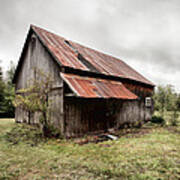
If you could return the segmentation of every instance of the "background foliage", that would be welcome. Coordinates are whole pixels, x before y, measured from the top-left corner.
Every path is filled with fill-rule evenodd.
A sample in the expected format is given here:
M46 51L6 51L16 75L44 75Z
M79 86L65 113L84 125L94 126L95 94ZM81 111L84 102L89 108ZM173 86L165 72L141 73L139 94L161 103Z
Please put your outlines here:
M6 73L7 74L3 74L3 72L1 66L0 67L0 117L14 117L14 107L12 102L13 102L15 95L14 89L15 90L13 83L12 85L12 81L15 71L15 66L13 62L11 61L10 65Z
M177 120L179 116L180 110L180 94L177 93L172 85L167 85L165 86L159 85L156 89L153 97L154 101L154 110L158 112L160 117L164 119L166 124L170 123L172 125L177 125ZM167 117L167 114L170 114L169 123L168 121L166 117ZM157 119L159 118L158 116Z

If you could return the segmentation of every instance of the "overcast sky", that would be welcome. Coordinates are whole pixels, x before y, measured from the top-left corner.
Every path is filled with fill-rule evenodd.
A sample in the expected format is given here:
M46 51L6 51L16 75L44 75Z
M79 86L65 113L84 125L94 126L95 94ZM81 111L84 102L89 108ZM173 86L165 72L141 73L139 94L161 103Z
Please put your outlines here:
M50 0L0 0L0 56L2 68L6 70L11 59L17 64L30 24L34 24L52 31L66 38L83 44L110 54L123 60L130 65L147 78L157 85L160 84L173 84L180 93L180 5L180 0Z

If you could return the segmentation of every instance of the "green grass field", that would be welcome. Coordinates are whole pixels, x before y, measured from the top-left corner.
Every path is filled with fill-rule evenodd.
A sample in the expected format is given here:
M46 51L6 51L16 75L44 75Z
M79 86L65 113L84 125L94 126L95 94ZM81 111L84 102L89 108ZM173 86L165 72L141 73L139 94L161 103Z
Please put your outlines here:
M145 179L149 180L153 179L160 180L176 180L180 179L180 127L170 127L148 126L141 129L133 130L129 130L128 134L122 136L117 141L105 141L101 143L91 143L83 145L75 144L76 140L43 139L39 137L39 133L33 128L21 124L17 124L11 119L0 119L0 180L14 179L65 179L69 180L73 179L82 180L107 179L138 180Z

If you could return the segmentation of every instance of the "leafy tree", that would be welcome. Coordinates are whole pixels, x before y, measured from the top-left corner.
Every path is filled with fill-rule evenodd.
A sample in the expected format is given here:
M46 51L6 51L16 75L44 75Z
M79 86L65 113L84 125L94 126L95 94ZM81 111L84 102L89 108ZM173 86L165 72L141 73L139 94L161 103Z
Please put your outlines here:
M171 117L170 122L172 125L176 125L177 123L177 119L179 114L178 113L179 107L178 102L178 96L174 89L174 87L170 85L165 85L167 86L158 86L156 91L155 92L153 97L155 104L155 110L159 111L162 118L165 119L164 115L165 111L171 111L172 113Z
M3 80L3 76L2 69L0 66L0 115L2 118L4 111L4 96L5 84Z
M172 115L170 119L170 121L171 125L176 126L177 124L177 120L179 116L178 109L178 98L177 94L174 93L172 97L171 98L171 109L173 114Z
M4 93L4 110L6 117L14 117L15 108L14 107L13 103L15 96L15 91L14 84L12 82L14 76L15 70L15 66L13 62L11 60L10 65L10 66L6 73L7 73L6 80L5 88Z
M12 62L14 61L10 61L10 64L8 69L6 73L7 78L6 79L8 85L9 83L12 87L13 84L12 83L14 77L15 71L16 68L14 63Z
M180 94L176 95L178 96L177 99L177 103L178 111L180 111Z
M158 110L163 118L164 118L164 113L166 108L167 100L167 88L166 88L162 86L158 86L156 91L155 92L153 97L155 104L155 110Z
M46 74L41 71L36 69L37 78L38 77L40 78L38 79L33 79L29 81L28 88L18 90L18 95L15 96L15 98L14 105L19 108L21 108L26 111L33 114L33 113L37 112L41 113L40 122L42 126L42 130L45 137L46 136L50 134L50 124L48 120L48 114L50 111L48 96L51 91L53 83L51 76L48 74Z
M13 104L13 102L15 97L14 86L8 85L6 84L4 92L4 106L3 110L4 108L4 113L6 117L14 117L15 108Z

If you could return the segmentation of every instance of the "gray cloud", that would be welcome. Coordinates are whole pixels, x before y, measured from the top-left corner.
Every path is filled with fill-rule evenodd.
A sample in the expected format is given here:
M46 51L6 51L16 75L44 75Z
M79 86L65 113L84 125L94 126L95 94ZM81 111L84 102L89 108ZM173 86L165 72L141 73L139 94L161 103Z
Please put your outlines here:
M43 0L30 1L24 0L5 0L7 1L0 0L1 4L0 9L0 57L3 61L3 67L7 68L8 63L12 59L17 62L30 24L35 24L46 28L67 38L81 43L108 53L122 59L141 73L155 83L168 84L173 84L180 92L180 81L179 79L180 73L179 69L180 65L180 53L179 49L180 45L180 1L178 0L130 0L110 0L106 1L102 0L60 0L51 0L53 1Z

